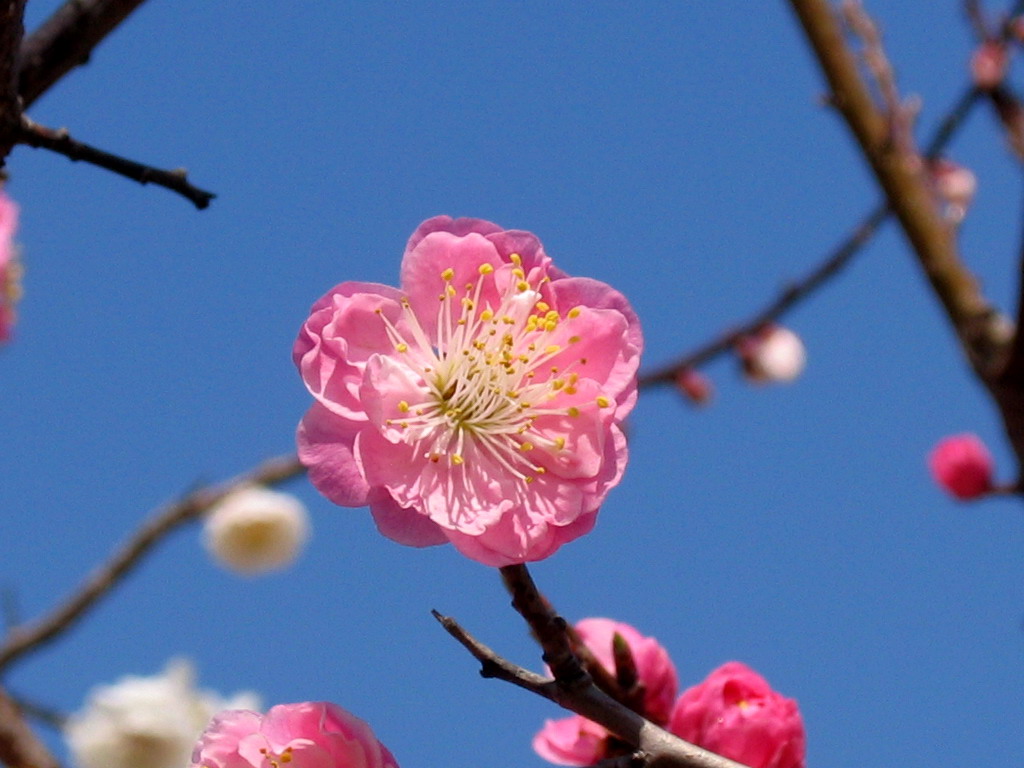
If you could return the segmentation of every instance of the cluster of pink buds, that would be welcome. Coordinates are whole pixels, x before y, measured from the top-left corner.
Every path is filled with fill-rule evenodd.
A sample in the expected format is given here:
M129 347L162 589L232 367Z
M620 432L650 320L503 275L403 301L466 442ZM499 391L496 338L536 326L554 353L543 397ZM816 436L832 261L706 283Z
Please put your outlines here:
M676 671L666 651L654 638L644 636L628 624L594 617L576 624L576 633L600 667L595 678L599 684L612 687L609 693L648 719L687 741L754 768L802 768L805 764L805 732L796 702L773 691L762 677L738 661L725 664L676 698L677 684ZM628 753L629 748L598 724L576 715L558 720L548 720L533 741L534 750L545 759L558 765L587 766Z

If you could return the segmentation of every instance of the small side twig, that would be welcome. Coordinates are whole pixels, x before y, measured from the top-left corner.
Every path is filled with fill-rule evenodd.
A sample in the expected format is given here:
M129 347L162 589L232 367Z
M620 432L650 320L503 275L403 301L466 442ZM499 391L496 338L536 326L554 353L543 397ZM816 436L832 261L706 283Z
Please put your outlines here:
M34 148L42 148L58 153L74 161L81 161L98 166L145 185L151 183L173 191L189 200L200 210L205 209L216 194L198 188L189 183L185 169L164 170L145 165L101 150L73 139L65 128L56 130L39 125L23 115L18 142Z
M680 371L701 366L734 348L741 338L778 319L844 268L865 243L869 240L889 215L890 211L886 204L879 204L857 226L823 261L812 269L803 277L792 283L767 305L745 321L696 348L672 363L640 375L638 381L640 388L673 383Z
M36 622L12 628L0 648L0 671L17 659L51 641L69 628L129 573L153 547L174 529L201 516L231 491L250 484L274 485L302 474L306 469L293 454L268 460L254 469L224 483L197 489L180 500L155 512L109 560L96 569L64 603Z
M71 70L87 62L93 49L139 6L145 0L68 0L21 43L18 91L25 108L29 106Z

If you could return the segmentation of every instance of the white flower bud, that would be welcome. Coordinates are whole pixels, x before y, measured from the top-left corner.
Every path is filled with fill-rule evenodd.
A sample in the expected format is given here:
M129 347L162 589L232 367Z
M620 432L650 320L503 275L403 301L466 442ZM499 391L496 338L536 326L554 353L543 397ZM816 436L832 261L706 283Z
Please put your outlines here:
M243 574L257 574L285 567L294 561L309 535L308 515L303 504L294 496L269 490L261 487L247 487L231 493L210 511L206 519L204 534L205 546L215 559L230 570Z
M215 714L225 709L258 709L261 703L253 693L242 693L227 701L210 692L197 690L194 685L194 671L189 661L179 659L169 662L163 674L149 677L127 676L110 685L96 687L90 694L82 710L70 716L64 728L64 734L74 763L80 768L180 768L188 764L195 741Z
M762 382L790 382L796 379L803 371L806 361L806 350L800 337L792 331L781 326L772 325L764 329L755 336L745 340L741 353L745 370L752 380Z

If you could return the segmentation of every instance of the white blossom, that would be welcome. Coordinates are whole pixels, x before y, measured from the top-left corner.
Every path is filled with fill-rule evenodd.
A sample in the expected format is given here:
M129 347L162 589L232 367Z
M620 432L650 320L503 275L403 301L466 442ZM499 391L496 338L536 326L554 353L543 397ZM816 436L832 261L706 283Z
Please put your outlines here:
M215 714L226 709L258 709L261 703L253 693L240 693L226 700L213 692L196 690L192 665L182 658L170 661L162 674L148 677L127 676L110 685L98 686L91 691L82 709L69 717L63 731L74 763L80 768L180 768L187 765L196 740Z
M787 328L780 326L772 326L763 331L747 349L745 362L749 374L754 381L775 382L790 382L796 379L803 371L806 361L806 351L803 343L799 336Z
M246 487L231 493L210 511L206 519L204 537L206 547L216 560L230 570L244 574L256 574L285 567L295 559L309 535L308 515L303 504L292 495L277 492L261 487Z

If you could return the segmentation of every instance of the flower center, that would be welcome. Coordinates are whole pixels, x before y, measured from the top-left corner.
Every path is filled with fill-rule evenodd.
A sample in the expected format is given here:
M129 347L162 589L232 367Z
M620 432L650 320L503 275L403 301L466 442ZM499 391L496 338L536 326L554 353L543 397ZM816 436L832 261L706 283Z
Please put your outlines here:
M536 420L548 415L579 417L579 407L563 403L577 393L578 370L587 360L566 353L581 337L567 334L562 323L580 316L580 308L570 309L563 317L542 300L541 289L549 277L526 277L519 254L512 254L499 273L488 262L480 265L475 281L465 283L460 291L453 283L455 271L451 268L441 271L442 289L433 339L428 337L407 299L402 298L404 334L378 310L399 358L425 385L413 396L418 402L398 401L396 414L385 422L388 427L397 428L405 441L415 446L427 460L463 467L470 445L528 484L546 471L536 460L536 451L552 453L565 449L567 435L538 430ZM482 297L493 284L499 286L497 306ZM599 407L610 407L608 398L597 397ZM499 274L506 284L501 289Z

